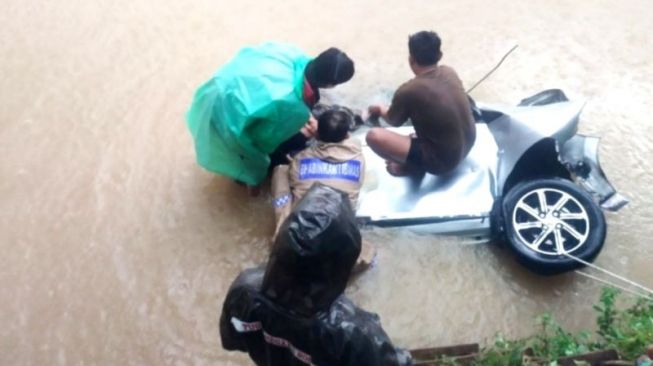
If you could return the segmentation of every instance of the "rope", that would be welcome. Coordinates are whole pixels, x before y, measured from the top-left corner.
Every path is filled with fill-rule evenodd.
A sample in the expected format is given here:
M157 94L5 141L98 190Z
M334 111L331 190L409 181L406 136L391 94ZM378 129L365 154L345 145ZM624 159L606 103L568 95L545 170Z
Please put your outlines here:
M584 265L597 270L631 285L640 289L646 292L648 296L653 296L653 290L650 289L633 281L602 268L596 265L583 260L568 253L564 253L562 254Z
M511 53L519 46L516 44L505 54L496 66L492 69L482 78L478 81L470 88L465 93L469 93L473 90L482 82L490 76L494 71L500 67L507 57Z
M611 282L578 270L576 270L575 273L586 277L618 289L636 296L643 298L647 300L653 301L653 297L650 297L622 286L616 284Z

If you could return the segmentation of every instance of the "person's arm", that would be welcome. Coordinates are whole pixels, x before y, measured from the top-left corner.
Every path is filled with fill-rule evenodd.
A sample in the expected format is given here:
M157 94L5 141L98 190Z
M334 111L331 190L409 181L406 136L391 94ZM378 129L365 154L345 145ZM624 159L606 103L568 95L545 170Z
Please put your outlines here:
M407 121L409 116L408 113L407 103L409 98L406 97L406 92L402 86L394 94L392 102L390 106L386 107L382 105L372 105L367 109L371 117L381 117L389 124L396 127L401 125Z
M272 202L274 210L276 222L274 235L270 244L271 246L276 238L276 237L281 226L290 213L292 205L292 197L290 183L290 166L283 164L285 165L280 165L274 168L271 180L271 191L273 198Z
M388 107L380 104L375 104L377 105L370 105L368 108L368 112L370 117L375 118L382 118L387 121L387 117Z
M315 137L317 133L317 125L318 125L317 121L313 115L310 115L309 119L306 123L300 130L300 131L305 137L310 139L311 138Z

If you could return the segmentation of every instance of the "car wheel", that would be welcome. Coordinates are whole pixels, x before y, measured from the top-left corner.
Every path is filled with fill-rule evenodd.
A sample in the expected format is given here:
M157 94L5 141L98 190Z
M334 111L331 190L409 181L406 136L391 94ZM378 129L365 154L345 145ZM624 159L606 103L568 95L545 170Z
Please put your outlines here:
M602 249L606 233L606 225L603 213L589 194L582 190L572 182L558 178L556 179L540 179L523 182L514 186L502 200L500 213L505 241L520 262L534 272L544 275L553 275L573 270L582 267L582 264L567 256L568 254L588 262L593 261Z

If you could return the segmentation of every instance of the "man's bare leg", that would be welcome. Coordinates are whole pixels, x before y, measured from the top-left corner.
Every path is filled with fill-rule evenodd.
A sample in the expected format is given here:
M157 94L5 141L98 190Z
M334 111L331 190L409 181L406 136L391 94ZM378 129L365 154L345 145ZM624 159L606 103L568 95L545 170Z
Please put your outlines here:
M373 128L366 134L366 141L369 147L378 155L387 161L387 170L391 175L396 176L420 175L424 173L418 168L406 163L412 140L410 136L401 135L383 128Z
M401 135L383 128L373 128L366 134L366 140L369 147L377 154L386 160L405 165L411 143L411 138L408 136Z

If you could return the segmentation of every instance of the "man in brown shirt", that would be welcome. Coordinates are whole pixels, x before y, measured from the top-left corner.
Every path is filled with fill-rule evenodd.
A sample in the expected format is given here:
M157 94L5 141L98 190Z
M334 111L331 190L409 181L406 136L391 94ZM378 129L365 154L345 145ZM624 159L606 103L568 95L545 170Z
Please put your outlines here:
M365 137L371 149L387 161L387 169L390 174L399 176L428 173L441 174L451 171L464 159L474 143L476 135L474 120L471 112L470 103L456 72L450 67L437 64L443 55L440 50L441 40L435 32L421 31L409 37L410 66L416 77L403 84L395 93L390 108L377 105L369 106L369 112L372 117L383 117L391 126L400 126L410 118L415 128L415 135L406 136L381 128L372 128Z

